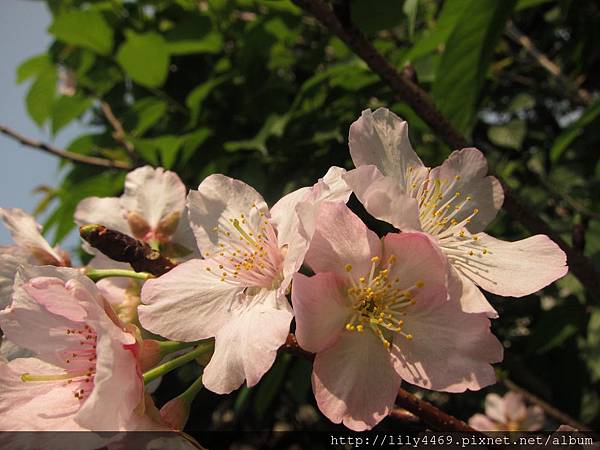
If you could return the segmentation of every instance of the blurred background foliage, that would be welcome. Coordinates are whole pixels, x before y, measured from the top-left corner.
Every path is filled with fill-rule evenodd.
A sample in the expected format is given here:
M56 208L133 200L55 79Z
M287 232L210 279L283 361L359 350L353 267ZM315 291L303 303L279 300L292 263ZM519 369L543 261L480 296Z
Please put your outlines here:
M55 135L72 120L83 120L96 131L76 138L67 150L131 163L159 165L177 172L191 189L210 173L221 172L250 183L272 203L296 187L314 183L332 164L352 168L347 146L347 130L363 109L385 106L409 121L412 144L428 166L440 163L451 152L405 104L396 102L389 88L337 38L288 0L110 0L102 1L46 0L54 19L49 31L55 39L47 52L27 59L18 69L17 80L31 84L25 101L32 120ZM580 0L352 0L352 19L396 68L410 70L450 120L487 154L491 166L544 220L598 264L600 260L600 165L597 154L600 142L600 103L596 95L600 81L600 2ZM492 325L506 348L505 361L497 367L500 373L586 424L600 428L600 307L598 293L586 293L575 278L570 275L537 295L517 300L490 298L502 317ZM316 410L310 387L310 363L284 353L258 386L221 397L204 391L197 400L187 429L259 428L264 429L300 429L332 427ZM73 229L72 211L84 196L116 196L122 191L125 172L65 163L64 177L57 186L46 190L37 212L56 204L44 227L58 243ZM456 395L419 392L462 420L480 410L485 393L504 390L502 382L481 392ZM191 366L170 375L157 392L159 405L182 390L196 374ZM489 232L507 240L525 236L521 226L502 213ZM560 74L544 67L522 43L523 35L559 68ZM389 418L379 426L398 430L401 425ZM116 129L111 114L123 125Z

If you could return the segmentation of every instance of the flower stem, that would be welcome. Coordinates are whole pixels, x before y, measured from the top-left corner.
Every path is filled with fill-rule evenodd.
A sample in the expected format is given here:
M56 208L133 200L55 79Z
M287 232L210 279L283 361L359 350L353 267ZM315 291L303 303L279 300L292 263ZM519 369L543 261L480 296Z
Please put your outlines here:
M145 385L155 379L168 373L171 371L184 365L200 356L213 350L213 342L211 341L199 345L191 351L173 359L144 373L143 377Z
M189 405L190 405L203 387L202 376L200 376L181 394L178 397L185 401Z
M124 277L143 280L146 280L155 277L151 274L146 272L136 272L132 270L120 269L87 269L85 273L88 277L94 281L100 280L104 278L113 277Z
M184 349L198 344L194 342L189 342L167 341L158 341L160 351L162 356Z

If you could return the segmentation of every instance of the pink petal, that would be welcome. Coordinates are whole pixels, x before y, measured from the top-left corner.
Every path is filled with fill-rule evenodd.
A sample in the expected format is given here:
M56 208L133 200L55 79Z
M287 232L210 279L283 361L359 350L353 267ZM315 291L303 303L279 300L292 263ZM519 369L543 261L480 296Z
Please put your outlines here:
M536 405L527 408L526 418L521 424L521 428L525 431L538 431L544 429L545 420L545 416L544 412L540 406Z
M469 313L485 313L490 318L498 318L498 314L480 290L470 279L466 277L460 272L450 265L449 267L448 288L450 297L459 300L463 311Z
M50 246L41 233L42 228L35 220L32 216L17 208L9 209L0 208L0 217L8 230L17 246L21 247L32 253L32 262L42 264L63 265L63 258Z
M51 313L62 316L72 321L81 322L86 318L87 314L85 309L73 299L70 292L66 287L64 281L57 278L49 277L39 277L31 280L23 286L26 292L39 304L43 306Z
M102 324L91 322L98 334L96 372L94 379L94 387L75 417L75 421L83 427L99 431L107 431L128 430L127 426L136 409L143 401L144 387L137 363L137 359L133 351L127 348L131 336L121 330L110 321L104 320ZM112 399L110 409L108 409L106 403L108 399Z
M204 179L197 191L190 191L187 200L190 224L196 238L200 251L205 252L218 244L220 240L216 227L226 228L231 227L231 220L242 220L242 214L246 221L245 227L251 231L257 233L263 219L261 212L267 217L269 212L267 206L262 197L255 189L241 181L219 174L213 174Z
M473 233L480 232L494 219L504 200L503 188L495 177L487 175L488 168L485 156L477 148L467 148L453 152L441 166L431 170L430 179L439 179L448 182L442 187L446 193L440 201L441 206L458 192L460 196L452 202L452 206L461 205L468 195L471 198L454 218L459 222L468 216L477 208L478 212L472 219L467 229Z
M145 166L131 172L126 176L124 193L121 199L122 205L129 212L136 212L147 221L152 228L156 228L160 220L172 213L182 213L185 205L186 188L176 173L159 168Z
M446 259L437 246L432 241L427 234L420 232L403 232L401 233L389 233L383 238L384 248L381 265L385 265L393 255L395 261L389 269L389 280L399 279L399 287L406 289L416 285L420 281L424 283L424 288L413 289L417 303L416 309L433 303L444 302L447 298L446 286L447 282L447 268Z
M177 266L169 272L156 279L148 280L143 286L141 296L143 305L138 308L139 320L143 327L150 331L172 340L195 341L215 336L230 318L230 309L240 291L239 287L220 281L218 276L205 269L213 263L206 260L191 260Z
M366 210L375 218L389 223L402 230L408 229L417 230L421 229L419 217L417 199L407 195L397 178L383 175L376 166L371 165L360 167L347 173L344 178Z
M507 422L506 409L504 398L500 397L498 394L493 393L486 395L485 402L485 414L496 422L504 424Z
M468 422L469 426L479 431L498 431L498 425L485 415L478 413L471 417Z
M21 380L21 375L25 373L50 375L64 373L62 369L35 358L19 358L8 363L0 362L0 415L0 431L81 431L85 430L74 421L74 416L80 406L80 401L74 397L72 390L66 383L54 382L25 382Z
M407 184L407 172L410 166L415 170L423 166L422 162L413 150L408 137L408 124L386 108L379 108L374 113L369 110L364 110L360 118L351 125L349 135L349 144L351 156L356 167L367 165L376 165L383 174L395 177L404 191Z
M523 400L522 395L515 392L509 391L504 395L505 412L507 420L512 421L520 421L524 420L527 414L527 409Z
M485 255L478 253L467 264L455 265L458 271L487 291L504 296L520 297L531 294L539 290L565 275L568 271L566 264L566 255L554 242L544 235L537 235L515 242L507 242L496 239L484 233L479 233L479 244L489 252Z
M332 345L342 332L353 311L346 297L346 287L344 282L334 274L321 272L312 277L308 277L299 273L295 274L292 286L292 301L296 322L296 337L300 346L307 351L315 353L322 351Z
M334 423L342 423L347 427L355 431L362 431L373 427L388 415L394 403L401 381L393 366L390 353L373 333L366 332L362 333L345 331L334 345L328 349L317 354L315 359L312 378L314 394L320 410Z
M248 387L255 386L272 365L277 355L277 351L285 342L288 335L292 314L288 308L283 308L281 304L286 298L277 298L277 292L272 290L263 290L254 297L245 299L245 303L250 303L235 311L217 333L215 339L215 350L210 362L205 368L203 376L203 382L206 388L216 393L223 394L229 393L240 387L245 380Z
M350 264L352 273L362 274L367 273L371 267L371 257L380 256L381 245L376 234L367 228L365 224L343 203L332 203L326 202L320 206L316 222L316 229L309 249L306 255L305 262L316 272L332 272L346 276L346 267Z
M398 336L393 343L393 349L399 361L396 367L403 379L413 384L429 389L450 392L462 392L466 390L478 390L496 381L494 370L490 363L501 361L503 352L501 344L491 333L489 320L485 314L469 314L462 311L459 302L454 299L441 302L428 302L421 298L417 298L416 306L407 308L403 330L414 337L410 340Z

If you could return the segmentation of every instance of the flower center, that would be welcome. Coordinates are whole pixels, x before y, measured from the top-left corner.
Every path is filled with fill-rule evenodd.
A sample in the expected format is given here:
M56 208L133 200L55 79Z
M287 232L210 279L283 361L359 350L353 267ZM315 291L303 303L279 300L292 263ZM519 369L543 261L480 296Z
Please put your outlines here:
M368 275L359 277L356 281L351 275L350 279L352 286L348 288L347 293L352 305L354 313L344 328L349 331L363 332L368 329L378 337L386 348L390 347L394 333L398 334L409 340L413 340L413 335L403 332L404 322L401 318L407 314L406 309L410 306L415 304L414 291L424 286L423 281L418 281L413 286L406 288L401 287L402 283L399 277L390 280L390 271L397 258L392 254L384 266L380 266L380 258L376 256L372 257L371 269ZM345 268L348 273L352 272L352 266L348 263Z
M253 229L248 218L243 213L237 218L232 218L228 221L222 220L213 230L217 232L220 240L217 248L212 252L205 252L204 256L215 262L214 266L207 267L207 271L214 273L221 281L251 286L270 288L276 287L282 281L282 265L284 258L282 250L279 248L277 236L274 228L264 212L260 211L254 203L250 214L258 214L256 220L258 224L257 229Z
M92 328L86 324L81 328L66 328L66 334L71 337L72 347L59 352L59 355L63 360L66 366L64 373L48 375L25 373L21 375L22 382L33 382L66 381L66 385L72 385L74 397L81 401L87 398L93 389L96 370L96 364L97 356L96 352L97 338L96 332Z

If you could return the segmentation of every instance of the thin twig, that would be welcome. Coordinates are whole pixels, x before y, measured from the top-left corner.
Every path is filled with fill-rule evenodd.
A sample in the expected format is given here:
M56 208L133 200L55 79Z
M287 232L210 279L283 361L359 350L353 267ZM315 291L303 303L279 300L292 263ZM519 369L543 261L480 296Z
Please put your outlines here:
M330 7L320 0L291 0L298 6L313 15L323 25L345 42L354 53L365 61L372 71L378 75L392 90L397 98L407 103L438 137L453 149L468 147L469 142L436 107L429 95L414 82L396 70L373 46L360 30L346 17L343 23L336 16ZM522 203L506 184L502 182L505 193L504 208L512 218L518 221L533 233L546 234L564 250L567 255L570 270L591 293L600 293L600 277L589 259L569 245L541 219L532 208Z
M110 124L114 130L114 132L112 135L115 140L123 145L132 158L137 159L134 147L132 143L126 139L127 134L126 133L121 122L119 120L114 114L111 107L106 101L100 100L101 109L105 117Z
M519 386L506 377L503 381L507 388L520 394L531 403L538 405L550 416L556 419L561 424L565 424L571 426L579 431L591 431L590 429L567 414L561 411L525 389Z
M19 142L23 145L43 151L73 162L107 168L113 168L123 170L130 170L134 168L131 165L125 162L90 156L83 155L65 150L46 143L29 138L4 125L0 124L0 132L9 137Z
M562 84L573 98L576 103L586 106L590 106L592 99L591 94L586 90L577 86L567 77L563 73L560 67L556 64L542 52L538 49L531 39L519 30L512 22L508 22L505 33L509 38L518 44L543 68Z

